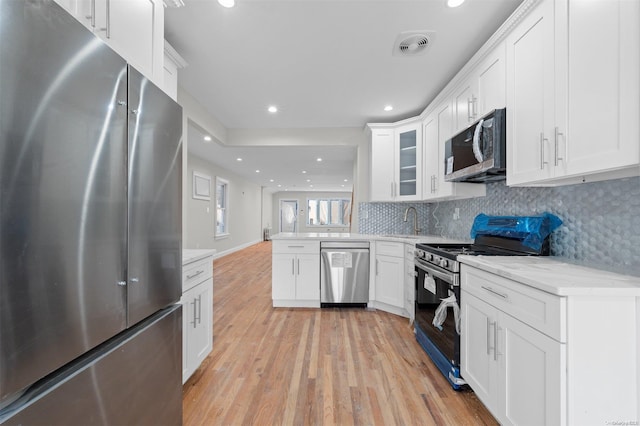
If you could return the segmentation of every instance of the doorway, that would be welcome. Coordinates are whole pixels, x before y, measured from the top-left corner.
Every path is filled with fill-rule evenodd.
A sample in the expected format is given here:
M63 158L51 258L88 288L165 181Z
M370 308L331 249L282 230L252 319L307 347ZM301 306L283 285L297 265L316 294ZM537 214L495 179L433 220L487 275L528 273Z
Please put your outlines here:
M298 232L297 222L298 210L298 200L280 200L280 232Z

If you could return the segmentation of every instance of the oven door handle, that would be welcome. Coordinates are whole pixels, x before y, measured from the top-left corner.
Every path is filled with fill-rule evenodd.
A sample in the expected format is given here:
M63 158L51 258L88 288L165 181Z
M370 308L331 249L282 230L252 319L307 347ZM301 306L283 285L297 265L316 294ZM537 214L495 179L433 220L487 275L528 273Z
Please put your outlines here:
M432 275L445 281L450 284L457 285L456 274L443 271L436 269L430 265L419 259L415 259L417 267Z

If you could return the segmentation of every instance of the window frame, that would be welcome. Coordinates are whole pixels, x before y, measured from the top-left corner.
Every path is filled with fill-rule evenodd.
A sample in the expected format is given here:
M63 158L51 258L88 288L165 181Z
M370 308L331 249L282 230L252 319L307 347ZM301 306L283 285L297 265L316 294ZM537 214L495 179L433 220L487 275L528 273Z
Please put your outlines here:
M229 198L230 182L226 179L216 176L215 195L214 201L215 203L214 228L214 239L221 239L226 238L230 235L229 222L230 213ZM218 194L220 185L224 186L224 205L221 209L223 210L224 224L224 228L221 233L218 230L218 211L220 210L218 206Z
M306 227L329 228L334 227L345 228L349 228L352 215L352 207L350 198L326 197L319 197L315 198L307 198L306 203L307 212L306 217ZM319 217L321 201L328 201L328 221L331 222L331 203L335 201L341 202L341 212L344 212L344 204L349 205L349 223L343 223L344 214L341 215L341 223L339 224L332 223L322 224L310 224L311 217L310 210L310 201L317 201L316 216Z

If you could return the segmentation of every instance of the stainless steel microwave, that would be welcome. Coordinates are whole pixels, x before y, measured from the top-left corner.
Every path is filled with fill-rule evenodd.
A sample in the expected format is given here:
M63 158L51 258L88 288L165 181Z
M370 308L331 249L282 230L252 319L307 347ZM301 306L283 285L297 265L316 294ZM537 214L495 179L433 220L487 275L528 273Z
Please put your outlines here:
M487 114L466 129L455 135L445 143L445 181L468 182L474 182L479 183L502 180L506 179L506 109L496 109Z

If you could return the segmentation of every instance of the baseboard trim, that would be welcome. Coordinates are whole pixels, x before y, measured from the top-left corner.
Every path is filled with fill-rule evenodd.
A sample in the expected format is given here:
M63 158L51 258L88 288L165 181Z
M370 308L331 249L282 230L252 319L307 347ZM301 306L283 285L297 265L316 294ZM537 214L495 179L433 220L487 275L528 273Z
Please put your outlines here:
M216 252L214 255L214 259L217 259L233 253L259 243L263 241L262 239L258 239L232 248L227 250Z

